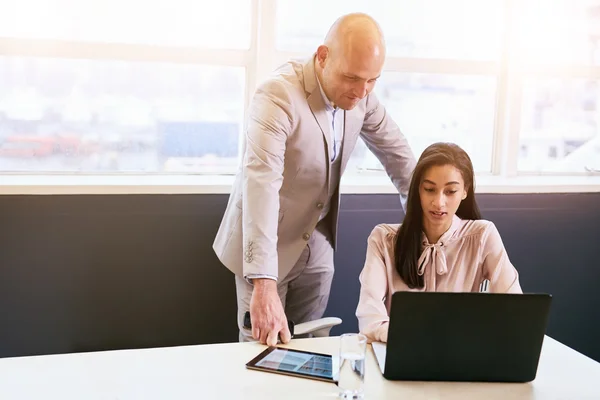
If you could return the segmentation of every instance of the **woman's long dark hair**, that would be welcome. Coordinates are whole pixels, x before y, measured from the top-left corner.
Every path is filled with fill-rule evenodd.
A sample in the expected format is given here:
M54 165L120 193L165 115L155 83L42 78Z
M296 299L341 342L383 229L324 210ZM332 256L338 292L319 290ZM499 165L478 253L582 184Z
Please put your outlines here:
M395 252L396 269L403 280L410 288L424 288L423 276L418 275L418 260L421 254L421 240L423 228L423 212L420 199L420 186L422 182L424 173L432 166L452 165L460 171L467 191L467 197L462 201L457 210L456 215L462 219L469 219L473 220L482 219L474 195L474 170L470 157L461 147L452 143L434 143L425 149L419 159L412 175L408 195L406 215L396 235Z

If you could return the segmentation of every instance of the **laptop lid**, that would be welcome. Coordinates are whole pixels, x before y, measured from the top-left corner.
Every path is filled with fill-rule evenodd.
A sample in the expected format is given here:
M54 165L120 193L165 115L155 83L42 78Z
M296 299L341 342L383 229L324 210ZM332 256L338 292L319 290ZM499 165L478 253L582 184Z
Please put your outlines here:
M393 294L386 351L384 377L391 380L526 382L535 379L542 345L546 329L552 295L545 294L443 293L439 292L397 292Z

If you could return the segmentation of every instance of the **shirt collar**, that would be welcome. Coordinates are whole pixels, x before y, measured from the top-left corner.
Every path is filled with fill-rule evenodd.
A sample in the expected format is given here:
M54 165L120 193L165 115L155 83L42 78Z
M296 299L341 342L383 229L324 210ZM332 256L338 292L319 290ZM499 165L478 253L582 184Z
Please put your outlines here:
M331 102L327 97L324 91L315 68L315 74L318 86L327 111L337 111L337 107L333 107L332 103ZM316 62L316 57L315 59L315 64Z
M443 242L449 239L456 231L460 227L461 219L454 213L452 222L450 228L438 239L437 243L430 244L424 232L422 232L422 242L424 246L439 244L443 244Z

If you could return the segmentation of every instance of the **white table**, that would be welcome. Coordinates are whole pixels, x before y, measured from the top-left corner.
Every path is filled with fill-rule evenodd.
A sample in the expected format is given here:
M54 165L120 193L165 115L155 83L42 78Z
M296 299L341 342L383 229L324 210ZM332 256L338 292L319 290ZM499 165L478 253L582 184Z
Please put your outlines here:
M245 363L262 351L266 346L249 343L224 344L134 350L128 350L0 359L0 399L120 400L191 399L335 399L338 388L333 384L245 369ZM546 336L536 380L529 384L424 382L391 382L383 378L370 347L368 351L365 382L366 399L575 399L600 399L600 364ZM294 339L288 347L337 355L339 338Z

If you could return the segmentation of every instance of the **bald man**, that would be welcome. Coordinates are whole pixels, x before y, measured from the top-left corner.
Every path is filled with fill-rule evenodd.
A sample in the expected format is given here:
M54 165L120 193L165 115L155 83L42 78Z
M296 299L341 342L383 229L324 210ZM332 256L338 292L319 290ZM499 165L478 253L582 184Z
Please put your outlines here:
M339 182L359 136L382 163L400 195L401 203L405 207L410 177L415 165L415 159L406 139L372 91L381 74L385 58L384 38L377 23L366 14L349 14L338 19L330 29L323 43L310 58L300 61L290 61L277 69L272 77L258 87L251 101L243 151L244 156L220 227L213 246L221 262L235 274L240 341L259 341L264 344L275 345L279 337L284 344L290 340L287 317L296 324L321 318L327 306L334 270L334 253L340 200ZM252 330L245 329L243 323L245 311L250 311Z

